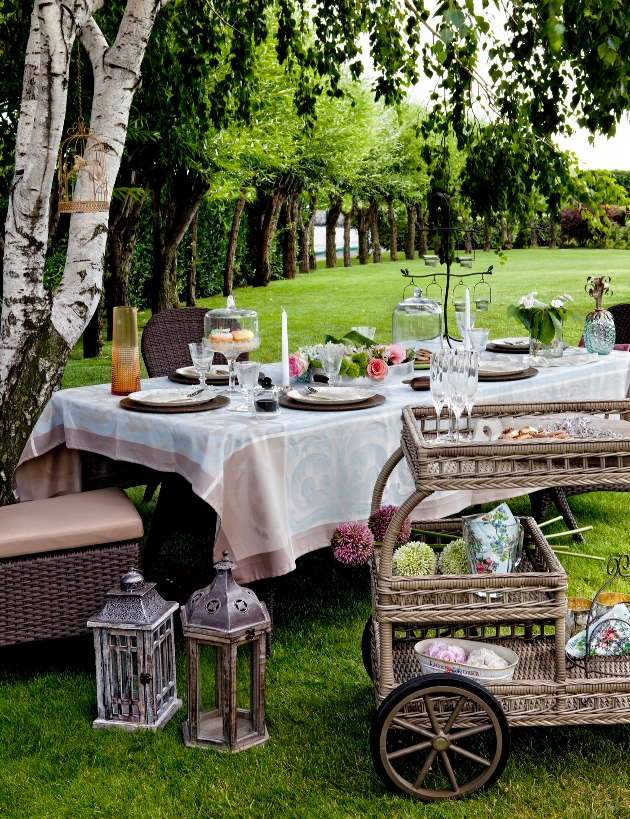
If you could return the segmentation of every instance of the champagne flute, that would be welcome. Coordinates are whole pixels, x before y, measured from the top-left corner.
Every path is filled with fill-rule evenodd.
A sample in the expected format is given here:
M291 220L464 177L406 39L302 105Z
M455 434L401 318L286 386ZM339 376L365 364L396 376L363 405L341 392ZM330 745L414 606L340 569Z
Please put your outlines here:
M462 413L464 409L467 390L467 360L468 356L465 351L456 350L451 353L449 370L450 404L455 420L455 441L461 442L460 429L460 421Z
M430 387L432 400L436 411L436 442L441 442L440 429L441 411L446 401L443 364L445 353L442 351L431 353L430 360Z
M479 352L472 351L467 354L467 364L466 369L467 373L466 382L465 406L468 416L468 440L472 440L473 434L471 416L478 388L478 380Z

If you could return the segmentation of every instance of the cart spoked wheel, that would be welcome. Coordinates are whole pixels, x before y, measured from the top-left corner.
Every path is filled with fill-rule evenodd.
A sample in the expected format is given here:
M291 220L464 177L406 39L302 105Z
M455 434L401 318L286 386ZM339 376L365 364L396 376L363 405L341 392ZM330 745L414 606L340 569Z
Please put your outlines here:
M433 674L412 679L396 688L382 703L373 720L370 739L372 756L376 771L389 789L403 792L425 802L460 798L495 783L505 768L510 753L510 729L500 704L486 689L476 683L448 674Z
M373 632L372 625L372 617L370 616L365 625L362 636L361 647L363 664L366 672L371 680L373 680L372 647L372 636Z

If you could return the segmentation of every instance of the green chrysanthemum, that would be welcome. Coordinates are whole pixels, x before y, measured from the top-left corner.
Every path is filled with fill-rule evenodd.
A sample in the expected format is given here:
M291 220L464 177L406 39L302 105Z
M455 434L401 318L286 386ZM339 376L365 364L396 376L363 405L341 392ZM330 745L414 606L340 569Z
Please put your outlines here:
M437 558L434 551L430 546L423 542L415 541L410 541L399 547L394 553L392 563L394 575L403 576L414 576L435 574L437 562Z
M459 539L451 542L445 546L440 555L438 564L441 574L468 574L469 570L465 543L463 539Z

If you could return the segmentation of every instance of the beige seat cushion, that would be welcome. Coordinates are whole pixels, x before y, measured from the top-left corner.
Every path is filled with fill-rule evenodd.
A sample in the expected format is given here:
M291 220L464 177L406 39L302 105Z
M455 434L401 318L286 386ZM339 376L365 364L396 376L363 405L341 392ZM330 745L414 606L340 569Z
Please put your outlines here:
M0 558L47 552L138 539L143 535L143 523L137 511L122 489L113 487L104 489L20 503L0 508Z

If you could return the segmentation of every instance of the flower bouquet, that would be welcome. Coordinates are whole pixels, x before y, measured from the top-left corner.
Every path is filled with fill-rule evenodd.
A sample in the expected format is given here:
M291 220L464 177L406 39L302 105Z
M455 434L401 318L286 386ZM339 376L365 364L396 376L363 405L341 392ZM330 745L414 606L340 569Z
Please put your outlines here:
M401 344L379 345L355 331L351 331L339 339L326 334L324 343L343 344L346 351L342 360L339 372L341 382L356 385L372 385L376 383L396 383L413 376L414 356L416 352L412 349L406 350ZM291 378L304 382L316 380L316 375L324 378L322 365L318 358L320 345L302 346L289 356L289 371Z
M550 357L560 357L563 353L563 322L571 314L566 304L573 301L572 297L567 294L559 295L548 304L536 299L537 291L533 291L525 296L521 297L516 305L509 305L507 312L508 316L517 318L529 332L530 340L530 355Z

